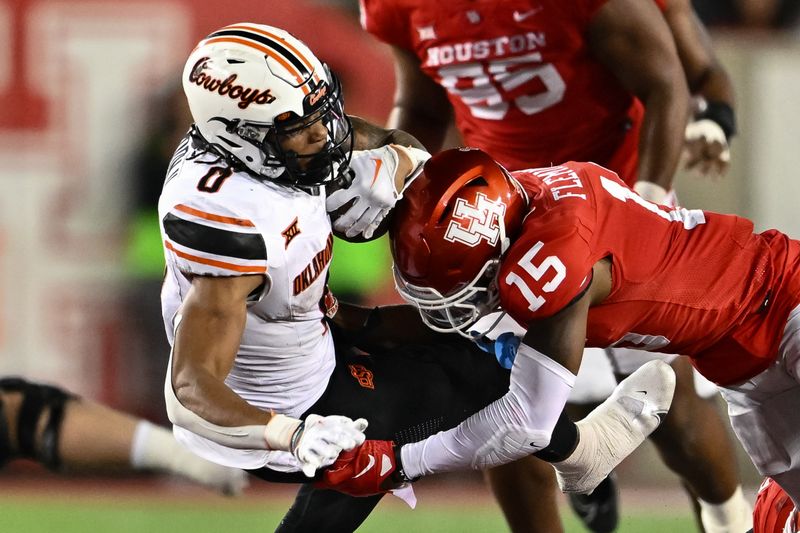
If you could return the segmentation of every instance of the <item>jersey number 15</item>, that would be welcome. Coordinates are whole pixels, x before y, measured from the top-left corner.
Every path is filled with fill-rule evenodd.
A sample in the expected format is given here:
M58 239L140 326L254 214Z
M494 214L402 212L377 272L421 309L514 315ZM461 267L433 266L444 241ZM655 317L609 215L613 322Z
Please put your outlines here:
M525 270L534 280L539 281L548 270L553 270L554 274L552 279L542 285L542 292L550 293L556 290L566 277L566 267L557 256L547 256L537 265L533 263L535 257L545 244L539 240L518 262L519 266ZM506 277L505 282L510 285L515 284L529 304L529 311L536 312L546 301L543 296L534 294L522 278L511 271Z

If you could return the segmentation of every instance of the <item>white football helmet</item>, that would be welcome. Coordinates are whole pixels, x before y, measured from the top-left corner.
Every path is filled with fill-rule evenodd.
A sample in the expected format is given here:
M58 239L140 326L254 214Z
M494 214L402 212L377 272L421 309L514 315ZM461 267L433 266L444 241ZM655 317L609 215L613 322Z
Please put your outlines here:
M202 40L191 53L185 65L182 83L195 124L194 130L208 146L235 166L243 166L257 176L295 186L312 187L345 177L352 147L352 126L344 111L340 84L331 71L300 41L284 30L260 24L238 23L217 30ZM327 143L314 155L302 155L282 149L278 140L313 124L322 120L328 132Z

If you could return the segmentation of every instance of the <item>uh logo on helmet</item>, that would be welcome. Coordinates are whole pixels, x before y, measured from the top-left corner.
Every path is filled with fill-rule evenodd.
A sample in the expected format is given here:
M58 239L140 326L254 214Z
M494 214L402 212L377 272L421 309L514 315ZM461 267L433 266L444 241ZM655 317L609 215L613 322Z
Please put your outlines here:
M338 179L346 172L352 146L352 127L343 109L340 84L331 71L300 41L284 30L260 24L240 23L221 28L203 39L191 53L184 68L183 87L195 123L194 131L210 149L223 156L232 164L261 177L294 186L312 187ZM283 148L281 138L320 122L327 130L327 141L322 149L311 154L297 153Z
M457 331L465 335L468 328L484 314L495 309L499 300L495 280L500 259L520 230L528 201L520 187L502 166L479 149L463 148L441 152L427 162L421 175L404 191L402 199L396 207L390 232L396 285L401 295L420 309L423 318L429 326L438 331Z

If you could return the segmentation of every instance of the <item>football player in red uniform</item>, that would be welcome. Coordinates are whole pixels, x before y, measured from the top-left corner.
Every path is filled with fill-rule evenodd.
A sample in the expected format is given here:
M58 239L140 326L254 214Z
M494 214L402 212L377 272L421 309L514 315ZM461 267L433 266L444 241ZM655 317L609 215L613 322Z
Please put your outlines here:
M737 216L658 205L644 200L609 170L591 163L576 163L509 173L479 149L460 149L441 153L428 161L423 175L409 186L395 214L392 239L398 288L406 299L418 306L426 322L436 330L466 332L484 314L500 309L527 327L511 371L518 387L453 430L401 448L395 456L405 478L467 467L492 452L508 461L526 454L547 440L547 412L563 407L585 346L621 346L688 355L697 370L721 388L735 433L760 473L777 481L796 504L800 501L800 467L797 405L800 395L800 243L775 230L755 234L751 221ZM616 434L582 434L580 447L615 446ZM529 436L529 440L492 439L507 432L510 425ZM371 442L364 449L388 449L388 444ZM375 487L346 486L352 492ZM344 458L337 470L345 473ZM334 486L345 482L334 476Z
M579 2L532 1L431 3L420 1L361 0L362 24L368 31L392 46L398 80L395 102L388 124L414 134L434 153L441 148L452 119L466 144L484 149L511 171L572 160L594 161L613 170L645 197L660 203L666 198L684 141L687 165L704 173L723 172L729 159L728 139L735 131L731 82L712 52L707 35L687 0L656 0L654 4L625 0ZM696 394L688 362L681 359L672 361L680 377L671 415L653 440L667 465L682 477L698 498L706 528L731 527L735 532L751 514L739 488L731 444L718 411ZM601 532L614 529L616 507L602 499L616 494L608 482L592 495L570 497L580 515L592 514L591 529ZM533 462L523 478L517 465L496 469L488 476L496 492L527 493L516 484L533 482ZM624 375L643 361L617 350L614 365ZM694 119L687 127L685 121L688 98L685 85L703 102ZM546 490L549 468L538 476L539 491ZM576 390L575 400L594 402L584 390ZM704 394L715 395L715 389L706 383Z

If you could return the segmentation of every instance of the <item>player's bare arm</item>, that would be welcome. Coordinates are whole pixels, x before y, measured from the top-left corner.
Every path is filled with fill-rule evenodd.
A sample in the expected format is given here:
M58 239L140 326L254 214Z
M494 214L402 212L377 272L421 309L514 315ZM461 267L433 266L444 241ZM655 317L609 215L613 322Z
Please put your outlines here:
M665 21L653 2L642 2L635 0L610 0L597 13L590 24L588 36L591 50L617 77L624 86L644 103L646 110L640 138L639 180L654 183L665 191L669 191L683 144L684 131L689 110L689 93L673 40Z
M610 293L612 284L611 273L611 263L609 259L603 259L594 265L590 285L575 301L551 317L532 321L528 326L527 332L522 342L541 353L548 356L577 376L586 338L586 326L589 308L603 301Z
M198 276L193 279L191 289L181 309L182 318L176 332L173 356L172 381L176 396L182 405L209 422L223 426L263 425L269 421L271 414L250 405L225 385L224 380L230 371L237 353L246 318L246 297L264 283L264 278L261 274L235 277L220 277Z
M453 111L444 89L421 71L419 59L411 52L398 47L392 47L395 66L395 75L397 80L393 106L387 123L388 127L397 128L409 132L418 138L431 153L441 150L448 129L453 119Z
M672 33L691 94L700 94L707 99L724 102L733 105L735 101L735 97L731 80L714 53L710 36L694 11L689 0L670 0L664 13L664 17Z
M377 148L391 144L417 148L424 150L425 146L412 135L399 129L389 129L378 126L356 116L350 116L354 132L354 150L364 150Z
M686 168L699 170L702 175L725 173L729 163L729 141L736 131L734 110L735 100L733 85L727 73L715 55L709 35L694 11L689 0L671 0L667 5L664 16L672 32L691 93L702 97L701 110L696 114L694 122L687 127L686 138L688 157L686 163Z

